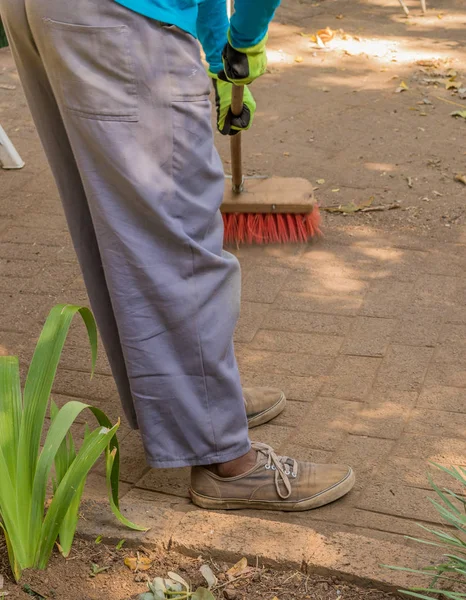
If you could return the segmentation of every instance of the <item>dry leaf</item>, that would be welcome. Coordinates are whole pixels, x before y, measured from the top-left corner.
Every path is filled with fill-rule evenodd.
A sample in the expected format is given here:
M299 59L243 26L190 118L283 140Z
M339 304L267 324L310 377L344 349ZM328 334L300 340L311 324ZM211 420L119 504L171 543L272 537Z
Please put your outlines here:
M327 27L328 28L318 30L316 35L324 44L329 42L330 41L335 37L335 33L331 28Z
M438 15L437 13L437 18L439 19L443 19L443 13L439 13Z
M462 183L465 185L466 185L466 176L461 174L456 174L454 178L454 180Z
M286 157L289 157L290 156L290 152L285 152L282 154Z
M339 192L341 190L338 188L330 190L335 193Z
M137 557L126 557L124 560L124 564L132 571L146 571L150 569L152 565L152 562L148 557L140 556L138 552Z
M451 113L450 113L453 117L466 119L466 110L462 110L464 111L455 111Z
M407 85L403 80L397 88L396 87L395 93L400 93L409 89L408 85Z
M210 566L206 564L205 564L200 567L200 571L207 583L209 589L213 588L214 587L218 584L218 580L214 573L213 572Z
M325 179L318 179L317 181L316 179L316 183L320 185L326 184L325 183Z
M322 210L333 213L351 214L357 212L361 211L366 208L370 207L374 200L374 197L370 197L368 201L363 202L357 206L353 201L346 205L342 205L326 207L322 207Z
M325 44L317 34L316 37L316 42L319 48L324 49L326 48Z
M447 72L448 77L453 78L455 78L456 77L458 73L453 69L449 69Z
M303 61L303 57L301 56L296 56L294 60L297 63L302 63Z
M227 576L232 577L236 577L243 573L248 567L247 558L244 557L226 572Z
M312 34L312 35L309 36L311 41L315 43L317 43L317 36Z
M337 16L336 14L336 19L342 20L344 17L344 15L342 14L338 14Z
M461 87L463 88L458 89L458 95L460 99L466 99L466 87Z
M454 89L458 89L462 87L462 82L458 82L450 80L451 81L446 82L446 88L447 90Z

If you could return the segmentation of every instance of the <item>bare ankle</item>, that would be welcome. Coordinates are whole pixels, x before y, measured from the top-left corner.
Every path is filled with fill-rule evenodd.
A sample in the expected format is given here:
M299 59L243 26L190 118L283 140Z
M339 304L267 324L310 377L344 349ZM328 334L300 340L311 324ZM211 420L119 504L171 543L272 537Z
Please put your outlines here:
M257 452L251 448L248 453L234 460L223 463L219 463L214 465L209 465L207 468L220 477L225 477L225 478L238 476L244 474L255 466L257 459Z

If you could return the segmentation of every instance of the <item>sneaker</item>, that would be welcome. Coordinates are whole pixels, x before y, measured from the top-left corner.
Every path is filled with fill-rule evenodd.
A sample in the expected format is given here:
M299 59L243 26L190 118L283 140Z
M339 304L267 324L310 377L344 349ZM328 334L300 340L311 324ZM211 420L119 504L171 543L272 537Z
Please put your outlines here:
M204 467L193 467L191 474L191 486L190 493L194 504L206 509L260 509L267 510L300 511L317 508L337 500L348 493L354 485L355 477L352 469L348 466L303 462L284 456L278 456L270 446L260 443L252 443L252 448L257 451L257 461L255 466L244 474L229 478L220 477Z
M243 388L243 393L248 421L249 428L257 427L271 420L280 414L286 406L286 399L284 394L281 390L265 387L256 387L254 388Z

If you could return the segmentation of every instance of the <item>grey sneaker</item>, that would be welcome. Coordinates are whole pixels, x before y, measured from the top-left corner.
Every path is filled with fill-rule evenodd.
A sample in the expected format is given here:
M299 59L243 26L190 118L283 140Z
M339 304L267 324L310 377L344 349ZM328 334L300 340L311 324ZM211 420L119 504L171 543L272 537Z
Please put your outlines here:
M355 477L352 469L348 466L299 462L291 458L277 455L269 445L253 442L252 446L257 452L257 463L251 470L239 476L228 478L219 477L205 467L193 467L191 474L191 486L190 493L194 504L206 509L257 509L291 511L301 511L317 508L332 502L347 494L354 487Z
M254 388L243 388L243 393L248 421L249 428L257 427L271 420L280 414L284 410L286 403L286 399L284 393L280 390L274 388L262 387L256 387Z

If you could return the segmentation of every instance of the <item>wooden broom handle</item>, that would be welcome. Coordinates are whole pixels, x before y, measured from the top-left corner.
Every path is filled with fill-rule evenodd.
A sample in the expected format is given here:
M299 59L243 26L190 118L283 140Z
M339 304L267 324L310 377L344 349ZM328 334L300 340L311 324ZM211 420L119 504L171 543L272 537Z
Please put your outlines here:
M235 135L230 137L231 160L232 176L232 188L234 192L239 193L243 190L242 158L241 147L241 132ZM244 86L240 86L232 85L232 99L231 108L233 115L237 116L241 115L243 108L243 100Z

